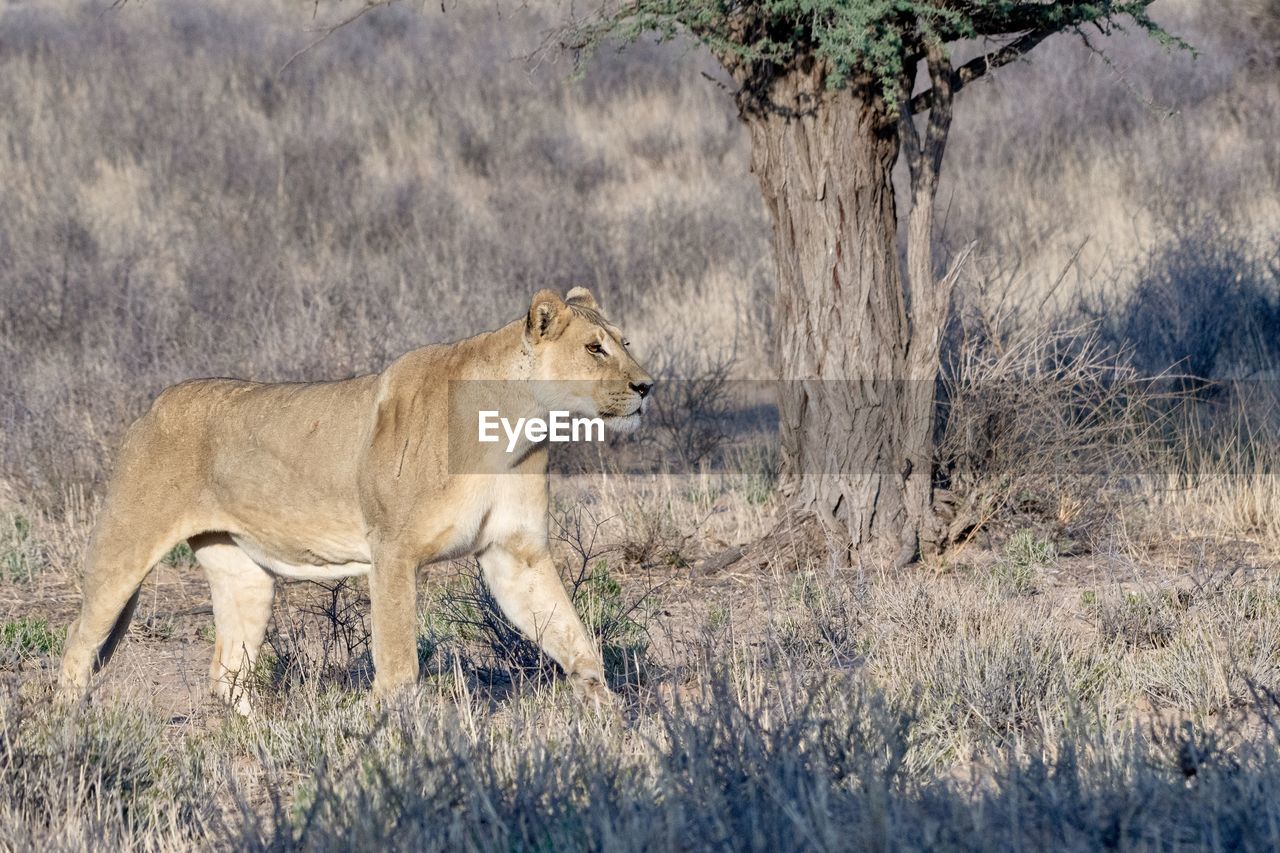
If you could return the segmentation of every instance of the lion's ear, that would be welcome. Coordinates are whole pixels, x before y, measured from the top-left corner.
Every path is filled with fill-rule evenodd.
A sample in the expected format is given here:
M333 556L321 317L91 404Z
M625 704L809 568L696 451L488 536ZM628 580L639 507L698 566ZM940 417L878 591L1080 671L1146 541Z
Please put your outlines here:
M566 301L592 310L599 310L599 306L591 293L587 288L580 286L575 286L566 293Z
M526 331L532 341L554 340L562 332L567 321L567 305L553 290L541 290L533 297L526 323Z

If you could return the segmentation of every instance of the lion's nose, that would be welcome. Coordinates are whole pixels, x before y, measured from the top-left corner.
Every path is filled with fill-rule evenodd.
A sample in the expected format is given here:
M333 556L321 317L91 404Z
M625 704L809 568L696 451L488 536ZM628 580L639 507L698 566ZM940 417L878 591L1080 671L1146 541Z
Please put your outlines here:
M637 383L631 383L629 387L642 398L647 396L652 387L652 383L648 382L641 382Z

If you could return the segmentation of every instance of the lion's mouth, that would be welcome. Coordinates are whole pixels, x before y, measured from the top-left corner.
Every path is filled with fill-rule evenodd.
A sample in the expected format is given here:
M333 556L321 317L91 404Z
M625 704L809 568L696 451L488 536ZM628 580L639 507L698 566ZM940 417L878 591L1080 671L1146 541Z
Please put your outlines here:
M639 406L627 413L616 413L603 415L604 420L610 429L616 432L631 432L638 428L643 410L643 406Z
M601 416L607 420L613 420L629 418L634 418L638 419L645 411L645 400L641 399L631 410L624 412L613 412L601 413Z

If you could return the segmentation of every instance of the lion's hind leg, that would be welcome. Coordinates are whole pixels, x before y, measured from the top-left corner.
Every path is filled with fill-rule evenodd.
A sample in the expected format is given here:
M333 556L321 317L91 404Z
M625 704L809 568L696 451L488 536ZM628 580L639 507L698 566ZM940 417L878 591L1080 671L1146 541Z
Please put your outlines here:
M251 708L248 692L248 682L266 633L271 614L274 591L273 576L258 565L225 534L206 534L191 538L190 544L197 560L204 569L210 585L215 623L215 641L210 673L212 693L242 714L249 715Z
M87 687L90 676L105 665L126 633L137 605L140 587L152 568L180 536L172 540L167 536L147 537L125 527L107 515L99 521L88 550L81 611L78 619L69 627L64 647L61 674L61 688L65 698L79 698Z

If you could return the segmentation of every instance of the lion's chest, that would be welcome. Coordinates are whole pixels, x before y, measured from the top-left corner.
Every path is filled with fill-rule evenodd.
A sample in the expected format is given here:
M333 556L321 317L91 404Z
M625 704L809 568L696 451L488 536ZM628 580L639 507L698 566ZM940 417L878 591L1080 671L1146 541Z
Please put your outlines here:
M458 477L452 489L423 508L415 528L416 549L429 561L461 558L475 554L496 543L503 543L515 537L525 537L546 529L547 495L545 477L516 474Z

